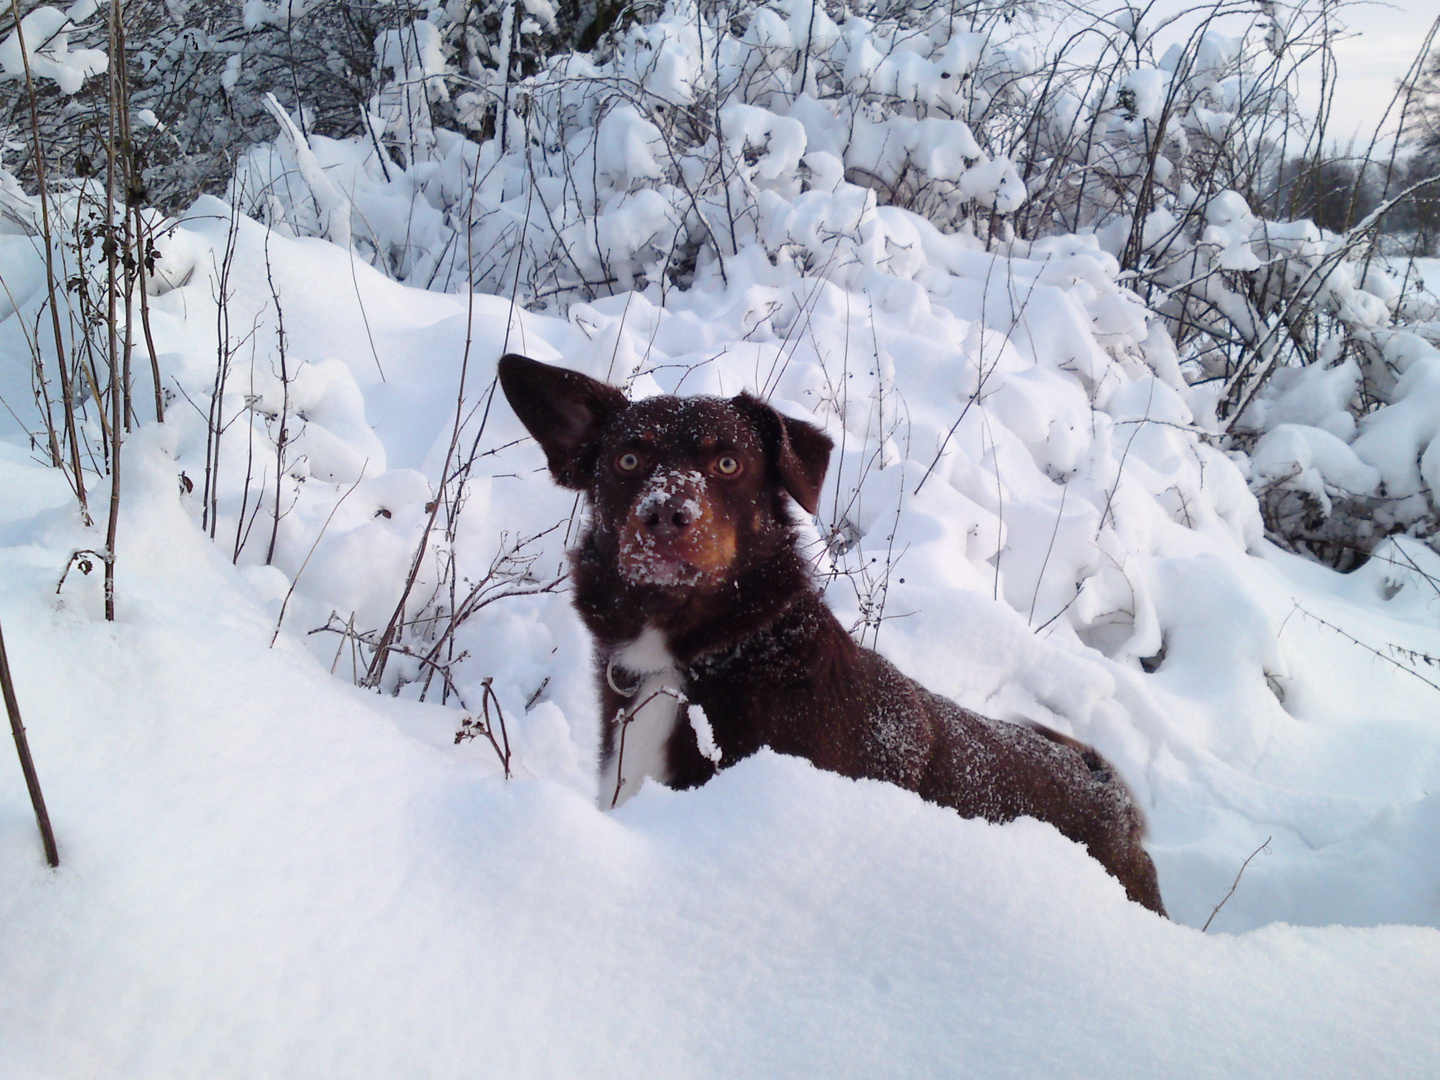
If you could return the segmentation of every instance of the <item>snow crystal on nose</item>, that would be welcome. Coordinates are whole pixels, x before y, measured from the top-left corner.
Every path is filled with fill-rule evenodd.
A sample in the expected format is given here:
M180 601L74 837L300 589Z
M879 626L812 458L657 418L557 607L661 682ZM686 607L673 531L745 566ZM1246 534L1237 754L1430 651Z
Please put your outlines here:
M623 546L621 572L628 579L637 583L667 586L694 585L701 576L701 571L687 560L686 556L674 548L672 540L659 540L646 526L628 529ZM695 469L660 469L648 480L635 504L631 520L638 526L652 517L681 512L693 523L701 521L703 509L700 494L704 476ZM678 496L676 505L669 502Z
M686 497L679 508L689 514L691 520L697 520L701 515L702 507L696 493L704 481L704 476L695 469L683 470L658 470L647 482L636 505L636 512L643 517L658 511L675 495L684 493Z

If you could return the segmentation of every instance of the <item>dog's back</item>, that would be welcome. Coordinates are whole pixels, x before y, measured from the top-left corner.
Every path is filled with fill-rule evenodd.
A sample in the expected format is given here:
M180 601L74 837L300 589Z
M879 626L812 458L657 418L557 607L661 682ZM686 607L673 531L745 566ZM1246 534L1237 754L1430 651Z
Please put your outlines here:
M512 406L542 447L557 481L588 493L592 520L571 557L576 607L596 639L602 712L601 805L616 806L648 775L677 788L693 786L766 745L846 776L888 781L965 815L999 822L1033 815L1086 846L1139 903L1164 914L1154 868L1142 845L1143 819L1111 766L1093 749L1045 728L989 720L925 689L879 655L856 644L825 605L798 550L785 496L813 514L832 445L822 431L780 414L755 398L656 398L631 404L619 390L578 374L509 355L501 361L500 378Z
M1153 863L1141 845L1145 825L1129 791L1111 765L1094 749L1042 726L988 719L924 688L879 654L855 644L812 588L793 598L788 610L769 626L749 636L740 647L707 656L685 669L688 698L702 705L708 718L724 717L739 759L762 746L806 758L820 767L848 776L888 781L967 816L1002 822L1029 815L1054 825L1064 836L1083 844L1125 887L1130 898L1160 913L1164 911Z

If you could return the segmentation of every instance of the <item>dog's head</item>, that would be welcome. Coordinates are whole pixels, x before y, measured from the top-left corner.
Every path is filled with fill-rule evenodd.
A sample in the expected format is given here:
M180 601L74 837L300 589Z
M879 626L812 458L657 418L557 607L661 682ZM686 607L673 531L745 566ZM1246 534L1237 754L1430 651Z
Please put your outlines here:
M594 541L630 583L674 589L716 588L755 559L765 557L790 540L791 520L782 491L809 513L814 514L833 443L818 427L784 416L748 393L727 400L710 397L660 397L630 402L620 390L581 374L510 354L499 361L499 379L512 408L543 449L553 476L562 486L587 492L592 503Z

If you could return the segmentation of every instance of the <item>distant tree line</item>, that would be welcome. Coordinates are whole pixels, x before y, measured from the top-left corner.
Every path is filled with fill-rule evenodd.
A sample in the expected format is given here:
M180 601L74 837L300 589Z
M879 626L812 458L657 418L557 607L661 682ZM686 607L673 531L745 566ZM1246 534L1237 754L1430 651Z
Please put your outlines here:
M1307 218L1336 233L1344 232L1373 213L1378 207L1413 186L1440 175L1440 54L1432 54L1417 79L1401 87L1402 137L1396 152L1388 159L1379 160L1365 153L1284 160L1266 197L1272 213L1292 218ZM1401 253L1425 256L1440 255L1440 182L1421 186L1382 215L1379 229L1397 244Z
M1278 218L1307 219L1335 233L1343 233L1372 214L1379 206L1412 186L1440 174L1440 142L1432 142L1428 147L1406 146L1407 153L1393 161L1378 162L1341 156L1316 159L1291 158L1281 165L1266 196L1266 205ZM1382 215L1378 228L1396 247L1392 254L1440 255L1440 184L1429 184L1416 190Z

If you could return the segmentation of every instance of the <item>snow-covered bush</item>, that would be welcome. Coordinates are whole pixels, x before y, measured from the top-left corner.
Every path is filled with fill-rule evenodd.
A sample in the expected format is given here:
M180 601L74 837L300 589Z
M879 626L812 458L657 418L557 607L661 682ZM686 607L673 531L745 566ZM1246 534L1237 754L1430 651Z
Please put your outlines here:
M920 282L944 263L939 236L981 236L989 250L1024 255L1030 242L1053 234L1092 233L1132 289L1166 319L1147 336L1146 360L1183 394L1201 425L1248 452L1288 409L1270 400L1323 383L1332 406L1321 428L1346 447L1313 459L1318 434L1267 440L1252 478L1274 538L1341 564L1396 527L1426 532L1438 521L1433 498L1393 479L1352 486L1379 465L1352 459L1358 420L1393 398L1401 372L1388 341L1405 298L1372 245L1378 213L1343 236L1285 218L1274 178L1295 147L1322 137L1293 105L1297 67L1335 33L1319 9L1266 7L1248 22L1222 21L1222 8L1206 8L1190 36L1156 52L1151 26L1132 11L1093 21L1051 54L1038 47L1034 12L895 5L855 10L796 0L722 10L682 3L614 31L593 54L551 51L523 78L504 44L522 40L512 18L489 67L474 63L446 105L481 141L432 125L393 88L376 97L370 140L296 142L292 123L281 140L252 150L237 170L230 194L250 212L296 234L333 236L331 218L348 204L356 250L394 278L432 288L478 287L548 310L630 289L708 288L757 260L842 282L873 269ZM411 95L446 75L439 51L395 84ZM546 30L545 10L524 24L532 35ZM1090 42L1098 29L1106 38L1098 56Z
M255 142L275 136L265 97L274 94L296 115L306 135L367 136L378 97L386 87L410 87L417 70L435 62L444 33L446 53L459 58L464 42L475 42L475 11L461 3L336 0L276 3L271 0L213 0L185 5L158 0L129 0L121 6L132 135L127 147L143 177L143 199L171 211L183 210L201 191L225 189L237 157ZM37 97L41 152L49 172L85 177L103 170L109 98L104 81L86 77L106 69L108 4L79 0L63 11L38 5L24 19ZM0 100L21 116L28 105L15 33L0 48ZM418 93L444 104L443 88L422 79ZM416 111L411 90L383 108ZM21 177L33 184L33 164L22 161Z
M1397 381L1424 346L1396 325L1423 313L1427 303L1380 258L1377 227L1392 198L1341 235L1293 218L1293 191L1277 181L1291 157L1323 164L1324 127L1295 107L1298 72L1306 62L1327 52L1336 28L1324 6L1262 4L1247 22L1217 6L1198 10L1188 38L1156 47L1158 17L1127 9L1112 16L1103 59L1080 55L1082 33L1046 59L1031 79L1045 85L1011 128L1031 198L1012 218L1022 236L1058 229L1092 233L1120 262L1123 278L1166 322L1170 343L1147 350L1152 363L1167 363L1171 341L1188 385L1187 400L1202 425L1238 454L1255 451L1252 479L1272 539L1338 565L1354 565L1380 537L1400 529L1427 535L1440 526L1440 505L1428 486L1397 469L1396 461L1423 456L1432 438L1381 408L1412 392L1417 380Z
M144 199L202 185L238 151L228 188L233 203L285 234L326 237L408 285L509 295L529 309L556 311L635 290L662 307L684 292L776 287L798 275L853 289L876 273L934 292L977 251L1023 260L1074 234L1114 261L1087 269L1115 313L1136 296L1161 316L1136 336L1130 314L1096 315L1095 327L1114 355L1149 367L1248 474L1272 538L1338 565L1352 563L1392 530L1428 536L1440 521L1425 465L1434 436L1402 400L1425 392L1426 331L1398 325L1423 312L1371 245L1377 214L1342 236L1284 216L1282 169L1314 152L1322 133L1293 106L1297 67L1327 47L1336 28L1320 7L1266 5L1244 18L1220 6L1196 9L1184 37L1136 10L1091 17L1033 5L841 4L809 0L751 0L726 8L689 0L630 8L493 0L484 4L253 3L130 9L131 116L145 143L129 157ZM88 3L37 11L67 98L70 126L95 136L97 99L81 89L105 54L74 47L103 22ZM34 207L11 183L8 209L29 230ZM104 165L82 144L73 160Z
M933 300L967 278L1008 290L1016 319L1041 283L1075 289L1108 360L1152 373L1179 402L1174 418L1220 443L1247 473L1272 538L1337 563L1354 560L1395 529L1427 534L1439 520L1424 461L1434 435L1401 400L1424 393L1426 342L1393 326L1414 305L1368 246L1373 220L1342 236L1281 217L1262 197L1296 141L1315 137L1291 100L1295 66L1334 31L1306 5L1226 21L1222 7L1202 9L1190 35L1161 48L1146 18L1129 10L1095 19L1018 5L828 4L815 0L754 0L729 9L682 0L624 15L502 0L484 6L379 4L362 17L345 4L209 6L213 33L150 34L140 52L138 96L218 78L182 121L222 147L278 124L280 136L244 151L228 184L232 203L284 234L325 237L407 285L507 294L529 310L561 312L630 292L661 308L685 304L685 295L784 289L795 279L833 284L854 302L878 280L906 283ZM764 319L787 334L813 332L815 314L776 298ZM1092 361L1076 361L1097 408L1111 391ZM266 437L275 444L285 409L266 404ZM212 388L212 428L225 416L223 377ZM1047 47L1045 34L1058 25L1076 32ZM1163 317L1146 319L1136 299Z
M986 47L984 34L953 30L943 12L833 21L820 4L789 0L779 6L756 5L741 17L686 3L671 4L656 20L619 31L602 54L558 53L533 75L511 79L507 68L485 69L453 101L459 121L494 136L478 145L457 132L430 129L425 151L402 170L377 149L415 114L377 111L376 139L338 144L314 140L309 150L353 202L357 250L399 280L447 289L467 284L552 309L655 282L664 290L728 277L728 261L755 258L842 275L850 265L873 266L909 246L916 267L923 261L908 230L890 236L877 206L904 206L941 230L972 229L975 219L1013 212L1026 197L1017 169L1006 157L985 152L966 121L978 86L1008 85L1029 60L1024 50ZM252 150L237 168L231 195L250 213L304 235L320 229L315 207L326 200L300 181L296 145L286 140Z

